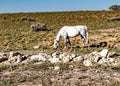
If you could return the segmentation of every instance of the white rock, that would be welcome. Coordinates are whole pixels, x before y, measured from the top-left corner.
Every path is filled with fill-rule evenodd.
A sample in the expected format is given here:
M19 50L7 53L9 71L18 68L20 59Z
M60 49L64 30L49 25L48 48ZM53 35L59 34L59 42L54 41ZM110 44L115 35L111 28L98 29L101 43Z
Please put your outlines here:
M78 61L78 62L83 60L85 59L81 56L80 56L73 58L73 61L76 61L74 62Z
M94 61L95 58L93 58L99 54L97 53L99 52L95 51L89 54L84 56L84 58L85 60L90 59L88 60Z
M75 54L71 54L71 57L74 58L77 56Z
M69 65L70 70L71 69L75 67L73 65Z
M30 60L41 61L45 61L48 60L44 57L46 56L43 56L40 54L38 55L32 55L30 58Z
M97 62L101 59L103 58L99 55L98 55L94 57L94 62Z
M61 53L59 56L60 59L62 59L68 55L65 53Z
M108 49L103 49L100 53L99 51L99 55L101 55L103 57L107 57L108 51Z
M118 59L114 59L116 60L112 63L112 66L116 66L114 67L118 66L119 68L120 64L120 59L116 58Z
M101 60L97 63L99 64L103 64L104 62L105 61Z
M9 52L9 56L8 61L14 63L18 63L22 61L24 59L25 59L24 55L20 54L22 53L16 52Z
M52 54L52 57L57 58L59 58L59 54L56 52Z
M89 66L87 67L92 66L92 62L89 60L84 60L83 62L84 66Z
M55 66L54 69L55 70L59 70L61 68L59 66Z
M12 50L10 53L9 51L9 56L12 56L14 52Z
M46 57L47 59L47 54L45 53L39 53L40 60L42 61L46 61L47 60Z
M38 45L33 47L35 49L37 49L41 47Z
M65 63L69 62L70 60L69 56L65 56L67 57L63 57L62 62Z
M48 59L51 63L56 63L60 62L59 58L54 58L56 57Z
M99 64L103 64L105 63L109 64L114 63L115 59L113 58L103 58L97 63Z
M20 63L22 61L22 57L19 55L16 57L17 59L16 63Z
M39 60L39 56L37 55L32 55L30 58L30 60L36 60L34 61Z

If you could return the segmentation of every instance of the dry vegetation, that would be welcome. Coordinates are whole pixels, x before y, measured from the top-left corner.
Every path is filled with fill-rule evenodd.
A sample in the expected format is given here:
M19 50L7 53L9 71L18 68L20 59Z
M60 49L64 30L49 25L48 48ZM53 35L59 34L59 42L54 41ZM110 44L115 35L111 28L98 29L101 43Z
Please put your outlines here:
M0 14L0 51L22 50L32 50L34 45L40 45L39 51L40 50L52 50L53 46L52 47L54 39L57 34L58 31L62 26L67 25L87 25L89 28L90 40L90 44L92 45L96 43L97 40L97 43L106 42L107 42L108 46L106 46L113 49L116 46L109 45L108 41L109 42L111 43L111 41L117 43L120 41L119 36L118 38L120 29L116 27L119 27L120 25L120 21L110 21L108 20L112 17L120 17L120 12L118 11L83 11L79 12L62 12L44 13L25 13L7 14ZM30 30L30 26L36 23L42 23L46 24L48 29L47 31L31 32ZM80 51L81 44L81 42L79 37L77 41L76 39L78 38L74 39L73 38L72 45L75 45L75 49L79 48ZM60 50L63 46L61 43L60 48ZM112 32L111 30L112 27ZM117 39L116 37L117 35ZM109 38L110 36L110 40ZM96 38L93 38L94 37Z
M79 12L67 12L35 13L24 13L4 14L0 14L0 50L1 52L6 51L20 51L26 53L35 53L40 51L50 53L54 52L53 49L53 45L54 39L57 34L57 33L62 26L67 25L87 25L89 28L89 32L90 48L89 52L86 48L81 48L82 44L79 37L75 38L72 38L71 41L72 45L74 45L74 49L73 51L78 54L83 54L91 52L95 50L100 50L104 48L107 48L112 51L120 52L120 21L116 20L117 21L111 21L110 19L111 17L115 17L119 18L120 16L120 11L81 11ZM76 63L58 64L61 68L61 70L54 71L50 69L56 65L47 62L44 64L36 64L32 63L16 65L12 65L8 66L0 65L0 85L7 86L25 85L58 86L81 86L79 85L88 86L93 86L91 85L100 86L120 86L120 82L115 81L120 79L120 68L100 67L96 66L92 68L85 67L80 63ZM48 30L44 31L33 32L32 33L30 25L35 24L37 23L42 23L46 24ZM63 45L63 41L61 41L58 51L62 51ZM39 45L39 49L34 49L32 48L37 45ZM71 69L68 65L74 65L74 69ZM26 18L28 19L23 19Z

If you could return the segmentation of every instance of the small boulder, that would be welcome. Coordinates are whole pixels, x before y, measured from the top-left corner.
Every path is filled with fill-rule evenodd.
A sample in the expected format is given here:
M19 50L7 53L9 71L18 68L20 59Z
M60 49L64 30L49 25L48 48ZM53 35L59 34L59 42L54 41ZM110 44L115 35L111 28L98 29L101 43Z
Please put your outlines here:
M55 66L54 69L55 70L59 70L61 68L59 66Z
M64 63L66 63L70 61L70 57L68 56L64 57L62 59L63 64Z
M60 53L59 58L62 59L68 55L65 53Z
M76 61L74 62L79 61L77 62L82 61L84 60L83 56L79 56L72 59L74 60L72 61Z
M34 49L39 49L40 47L38 44L37 46L33 46Z
M92 66L92 62L89 60L84 60L83 63L84 66L89 66L87 67Z
M46 26L43 22L43 25L42 23L38 23L36 24L32 24L31 27L31 31L43 31L47 30Z
M30 60L37 61L43 61L43 62L47 60L46 57L47 56L42 53L37 54L39 55L32 55L30 58Z
M18 63L26 59L28 57L26 56L25 56L22 54L18 52L9 52L9 54L8 61L14 63Z
M74 58L77 56L75 54L71 54L71 57Z
M49 62L54 64L55 62L55 64L59 62L61 62L59 58L56 58L54 57L47 60L51 61Z
M58 52L54 52L52 55L53 59L55 56L55 58L59 58L59 53Z
M103 49L100 53L99 51L99 55L101 55L103 57L107 57L108 51L108 49Z

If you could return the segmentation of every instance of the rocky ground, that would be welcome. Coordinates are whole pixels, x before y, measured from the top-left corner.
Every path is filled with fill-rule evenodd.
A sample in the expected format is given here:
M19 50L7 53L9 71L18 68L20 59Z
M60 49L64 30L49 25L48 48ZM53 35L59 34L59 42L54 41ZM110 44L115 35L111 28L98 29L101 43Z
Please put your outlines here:
M32 85L39 86L113 86L120 85L120 64L119 59L120 61L120 56L119 54L115 52L111 52L107 49L104 49L99 52L97 51L92 52L88 54L82 55L77 55L73 53L57 52L55 52L51 54L43 53L39 53L32 55L23 54L19 52L15 52L3 53L5 52L0 53L0 85L17 86L15 85L22 86L34 86Z
M17 86L15 85L22 86L119 86L120 84L120 73L113 71L107 71L96 69L89 69L83 70L79 69L67 70L59 70L55 71L51 70L47 71L35 70L26 70L24 71L20 69L15 69L17 70L7 71L2 72L0 76L1 76L0 81L1 85L10 85L15 86L13 85Z

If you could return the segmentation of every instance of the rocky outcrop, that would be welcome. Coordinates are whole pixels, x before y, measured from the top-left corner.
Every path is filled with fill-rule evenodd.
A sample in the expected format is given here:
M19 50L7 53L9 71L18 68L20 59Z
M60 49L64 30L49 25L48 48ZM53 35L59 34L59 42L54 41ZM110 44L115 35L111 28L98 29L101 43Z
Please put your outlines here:
M56 64L60 62L64 63L73 62L79 62L83 63L84 66L89 66L87 67L95 65L114 66L120 66L120 55L115 52L109 52L108 49L103 49L103 50L99 52L97 51L91 52L90 54L82 55L84 56L76 55L73 53L67 53L63 52L65 53L59 52L61 53L55 52L51 54L52 55L45 53L41 53L34 55L30 55L32 56L22 54L18 52L9 52L8 54L2 53L0 53L0 62L4 62L6 60L11 63L13 64L16 63L20 63L26 61L24 62L36 61L42 63L46 62L47 61L48 61L53 64ZM60 68L58 67L56 67L55 70Z
M45 24L43 23L38 23L36 24L32 24L31 27L31 31L43 31L47 30L47 28Z
M24 55L18 52L9 52L8 57L8 61L11 63L19 63L26 59L27 57L27 55Z
M48 55L45 53L39 53L38 55L34 55L30 56L29 60L32 61L32 60L35 61L42 61L43 62L47 60Z

